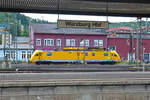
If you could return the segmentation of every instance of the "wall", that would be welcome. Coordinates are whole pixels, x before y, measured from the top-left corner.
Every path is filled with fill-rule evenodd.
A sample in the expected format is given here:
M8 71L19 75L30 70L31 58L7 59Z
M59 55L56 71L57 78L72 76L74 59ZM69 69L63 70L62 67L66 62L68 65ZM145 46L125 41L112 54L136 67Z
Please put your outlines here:
M108 47L111 46L116 46L116 49L122 59L126 59L127 61L128 57L128 53L130 52L131 46L131 39L123 38L108 38ZM145 48L145 52L144 50L145 53L150 53L150 47L149 49L150 45L150 39L143 39L142 42L143 47L141 48ZM133 44L133 48L132 49L135 55L136 58L136 39L134 39ZM140 56L140 41L139 43L139 58ZM143 55L143 50L142 53Z
M17 50L17 51L16 55L17 53L16 57L17 61L26 62L30 59L27 58L27 52L30 51L31 52L31 56L32 55L34 51L32 50ZM1 62L4 57L4 50L0 50L0 60ZM26 58L24 59L22 59L22 51L25 51L26 53ZM5 50L8 51L10 50ZM11 60L12 60L12 59L11 58Z
M24 62L28 62L29 59L27 57L27 52L30 51L31 52L31 56L32 55L34 51L32 50L20 50L16 51L18 52L18 58L17 56L18 61ZM25 51L26 53L26 58L24 59L22 59L22 51Z
M68 35L60 34L55 35L57 34L49 34L39 33L35 33L34 35L34 47L35 51L37 49L49 49L60 48L56 46L56 39L60 39L62 40L62 44L61 48L62 48L66 47L64 43L67 42L63 40L70 39L75 39L76 43L76 46L74 47L80 47L80 43L81 39L89 39L90 41L89 45L91 45L93 47L92 45L94 44L93 41L97 39L99 40L103 40L103 46L106 47L107 47L107 36L105 35L93 35L95 34L91 35L83 35L85 34L81 35L70 35L66 34ZM45 47L44 44L44 39L45 39L48 38L54 39L55 46L51 46ZM38 48L35 44L36 44L36 39L41 39L42 43L41 41L41 46L38 46Z
M93 85L91 86L85 85L81 84L83 85L66 86L62 85L53 86L49 86L39 87L41 86L35 87L6 87L0 88L0 100L150 100L150 85L143 85L137 84L132 85L128 84L120 85L113 85L115 84L109 85Z

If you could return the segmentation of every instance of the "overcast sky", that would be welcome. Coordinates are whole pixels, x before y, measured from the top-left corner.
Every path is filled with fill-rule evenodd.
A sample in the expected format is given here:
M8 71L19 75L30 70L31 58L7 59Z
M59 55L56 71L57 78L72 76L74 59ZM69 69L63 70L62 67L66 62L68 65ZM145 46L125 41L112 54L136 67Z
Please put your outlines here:
M59 19L70 20L81 20L96 21L107 21L107 17L103 16L88 16L74 15L59 15ZM43 14L29 13L21 13L32 18L36 18L46 20L50 22L57 22L58 16L58 14ZM108 17L108 21L111 22L127 22L136 21L136 18L134 17ZM143 20L145 20L144 18Z

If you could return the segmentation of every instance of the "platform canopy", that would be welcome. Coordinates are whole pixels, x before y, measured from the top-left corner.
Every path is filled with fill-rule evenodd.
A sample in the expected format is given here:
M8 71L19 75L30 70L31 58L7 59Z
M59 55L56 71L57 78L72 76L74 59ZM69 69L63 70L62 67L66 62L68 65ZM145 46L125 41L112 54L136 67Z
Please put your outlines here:
M66 14L85 15L97 15L119 16L127 16L146 17L150 17L150 0L0 0L0 11L11 12L15 12L34 13L41 13Z

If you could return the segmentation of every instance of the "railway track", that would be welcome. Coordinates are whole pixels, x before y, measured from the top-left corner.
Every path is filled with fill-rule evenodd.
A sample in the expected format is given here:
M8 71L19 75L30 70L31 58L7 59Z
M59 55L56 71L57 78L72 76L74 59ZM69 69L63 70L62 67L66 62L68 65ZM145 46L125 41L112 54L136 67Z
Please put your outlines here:
M19 70L15 71L17 70L0 70L0 73L46 73L59 72L120 72L123 71L121 72L125 71L123 72L136 71L140 71L136 69L122 70L21 70L23 69Z
M142 67L138 68L133 65L96 65L98 64L92 65L67 65L63 64L59 65L42 65L26 64L19 64L15 65L11 65L14 66L10 69L2 69L1 68L0 73L44 73L61 72L118 72L123 71L121 72L136 71L142 71L143 69ZM145 66L145 71L150 71L150 66Z

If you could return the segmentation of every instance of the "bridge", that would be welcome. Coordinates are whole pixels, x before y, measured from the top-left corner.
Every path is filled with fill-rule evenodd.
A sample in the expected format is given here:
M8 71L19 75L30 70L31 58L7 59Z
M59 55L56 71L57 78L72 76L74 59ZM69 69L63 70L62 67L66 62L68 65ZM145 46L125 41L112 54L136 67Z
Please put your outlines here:
M18 12L37 13L44 13L63 14L70 14L87 15L96 15L117 16L125 16L144 17L149 17L150 15L150 1L146 0L1 0L0 3L0 11L11 12Z

